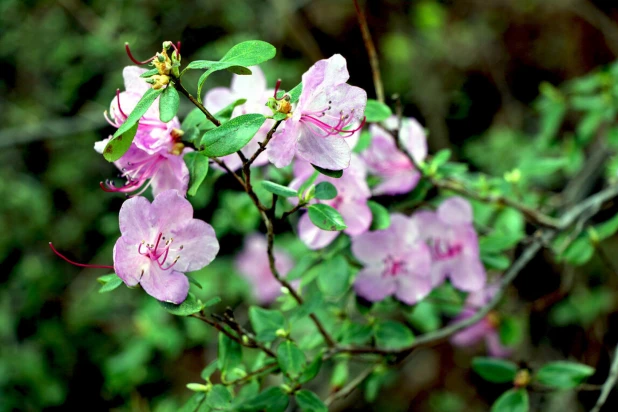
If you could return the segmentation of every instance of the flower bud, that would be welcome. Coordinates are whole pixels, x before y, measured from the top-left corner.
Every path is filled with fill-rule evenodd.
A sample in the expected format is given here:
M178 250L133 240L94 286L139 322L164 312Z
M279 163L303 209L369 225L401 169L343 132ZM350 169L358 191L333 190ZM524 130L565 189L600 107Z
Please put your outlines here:
M285 338L290 334L287 331L282 328L278 328L275 333L277 337Z
M211 384L203 385L205 384L193 383L189 383L185 386L189 389L195 392L209 392L212 386Z
M513 383L515 387L520 388L525 387L530 383L531 379L530 372L526 369L520 369L516 374Z

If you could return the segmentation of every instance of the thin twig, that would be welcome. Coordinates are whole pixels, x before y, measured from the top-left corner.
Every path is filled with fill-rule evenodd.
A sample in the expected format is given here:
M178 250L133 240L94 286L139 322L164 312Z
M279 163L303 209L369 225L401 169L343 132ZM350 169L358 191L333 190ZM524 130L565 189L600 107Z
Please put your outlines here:
M383 83L382 83L378 57L369 29L365 15L358 2L358 0L353 0L356 10L356 12L361 30L363 39L369 58L373 77L374 87L375 87L377 100L383 103L385 102Z
M256 377L258 377L263 374L269 372L274 369L280 368L277 362L272 362L266 364L260 368L242 377L225 383L226 386L236 385L241 384Z
M265 150L267 145L270 141L282 121L277 121L274 126L270 129L265 138L263 142L258 142L259 147L253 155L246 162L242 162L251 166L260 154Z
M291 209L290 210L283 213L281 217L281 220L284 220L289 216L293 214L307 205L309 203L305 202L299 201L299 203Z
M328 407L337 400L342 399L346 397L351 393L376 369L378 365L373 365L363 371L358 375L351 381L340 390L328 396L324 402Z
M185 89L181 82L180 78L175 78L174 87L183 94L199 109L203 112L210 122L214 124L217 127L221 126L221 122L212 115L202 104Z

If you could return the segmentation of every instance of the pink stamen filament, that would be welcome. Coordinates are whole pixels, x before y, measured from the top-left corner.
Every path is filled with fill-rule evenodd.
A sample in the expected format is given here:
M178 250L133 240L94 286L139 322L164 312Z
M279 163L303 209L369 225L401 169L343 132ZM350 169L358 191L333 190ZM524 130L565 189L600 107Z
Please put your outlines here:
M280 79L278 79L276 83L275 89L274 92L274 97L276 100L280 100L281 99L277 99L277 94L279 90L282 80Z
M49 242L49 245L53 252L58 256L67 262L75 266L89 268L111 269L113 270L114 268L113 266L107 265L99 265L83 264L72 261L57 251L54 247L52 243L53 242Z
M401 271L405 270L405 266L406 266L405 262L399 260L395 260L392 256L388 256L384 261L385 268L382 274L383 277L389 276L394 277L398 275Z
M125 49L129 58L130 58L132 62L138 65L144 65L151 62L153 59L154 61L155 56L152 57L144 61L143 62L138 60L132 55L129 45L129 43L125 43Z
M436 239L431 245L431 251L434 258L439 260L448 259L455 257L461 253L462 249L462 245L458 244L451 245L449 242L441 239Z
M327 134L322 137L326 137L334 135L343 134L343 137L349 137L364 126L367 119L364 117L359 126L354 129L349 130L343 129L348 126L352 120L352 116L345 116L341 115L338 120L338 122L334 127L322 121L311 115L303 114L301 117L300 122L304 121L312 124L316 126L327 133Z
M170 239L165 242L165 247L158 254L158 250L162 237L162 233L160 232L157 237L156 242L152 245L147 244L143 240L138 246L138 252L140 255L148 257L150 259L155 261L159 267L163 270L168 270L172 268L176 263L180 257L179 254L170 265L166 267L163 266L167 260L171 248L171 244L174 239ZM146 247L147 251L143 252L142 250L142 246ZM178 250L182 250L182 246L180 246Z
M125 117L125 119L128 117L123 111L121 107L120 100L120 91L118 88L116 91L117 102L119 111L120 111L121 115Z

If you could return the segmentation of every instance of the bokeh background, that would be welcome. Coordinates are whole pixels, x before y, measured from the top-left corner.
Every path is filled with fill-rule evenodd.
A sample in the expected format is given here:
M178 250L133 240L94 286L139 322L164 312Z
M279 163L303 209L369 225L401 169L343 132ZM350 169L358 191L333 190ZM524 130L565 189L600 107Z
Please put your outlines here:
M302 73L315 61L339 52L347 58L352 83L366 89L374 97L371 72L352 1L339 0L111 1L45 1L1 0L0 5L0 343L0 411L53 409L173 411L190 395L184 384L198 380L201 369L217 355L213 332L194 319L173 318L142 292L121 288L111 294L98 294L96 278L105 272L75 268L58 259L48 248L49 240L77 261L111 264L111 249L118 235L117 212L124 198L102 192L98 183L118 172L93 151L93 143L114 132L101 115L122 83L121 69L130 63L122 45L129 41L137 58L151 56L165 40L181 40L183 60L220 58L231 45L243 40L262 39L278 47L278 56L263 66L271 86L280 77L287 89L297 84ZM417 117L429 130L430 152L449 147L457 159L471 163L472 168L499 175L510 169L539 129L539 87L545 82L557 86L615 60L618 53L618 4L613 0L369 0L363 3L378 50L389 103L398 94L406 115ZM596 260L577 270L554 263L548 255L539 257L516 281L511 311L523 313L528 321L525 338L514 360L572 358L600 368L592 381L600 384L608 371L609 353L618 338L616 290L618 280L596 274L603 270ZM342 410L484 411L505 388L485 383L469 371L470 354L442 345L417 353L382 390L372 407L358 392L336 407ZM222 246L221 258L195 276L204 286L200 298L221 296L225 305L242 308L252 299L244 279L231 275L233 254L240 248L243 234L259 229L259 220L250 203L226 177L208 182L193 201L200 217L214 224ZM533 394L532 410L582 411L593 404L598 392L562 392L555 395ZM222 72L212 75L209 85L229 85L230 74ZM568 113L561 132L573 131L580 117ZM554 178L546 187L559 191L567 181ZM614 394L604 410L610 411L618 405ZM564 293L563 277L569 278L569 293ZM302 256L302 246L291 251Z

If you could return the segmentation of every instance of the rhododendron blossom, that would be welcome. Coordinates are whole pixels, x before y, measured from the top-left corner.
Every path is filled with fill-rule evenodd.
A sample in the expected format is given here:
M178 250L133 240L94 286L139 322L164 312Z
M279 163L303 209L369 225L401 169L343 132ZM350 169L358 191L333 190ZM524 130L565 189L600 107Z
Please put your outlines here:
M252 75L233 75L230 88L218 87L209 90L204 99L205 106L214 114L239 99L247 99L245 103L234 108L231 118L245 114L258 113L268 116L272 115L272 111L265 104L268 98L272 96L274 91L267 89L266 79L261 69L255 66L248 68L252 71ZM268 118L255 135L241 151L249 158L259 149L259 142L264 140L268 132L274 124L274 120ZM237 153L220 158L230 170L237 170L242 166L242 162ZM263 152L253 162L253 166L262 166L268 163L267 155Z
M302 77L302 92L291 116L281 124L267 148L268 158L277 167L283 167L289 164L295 155L313 164L326 169L335 170L345 169L349 166L351 150L345 139L361 128L364 122L364 112L367 100L366 92L359 87L351 86L346 83L349 77L345 59L337 53L330 58L317 61Z
M399 214L392 214L391 219L391 224L388 229L367 232L352 238L352 251L356 258L365 266L358 274L354 283L354 289L358 295L370 301L380 301L391 295L403 302L410 305L415 304L429 294L432 288L430 273L431 269L431 255L428 247L419 236L419 231L415 219Z
M436 211L419 211L415 215L421 235L427 242L430 248L433 262L431 272L432 282L434 287L443 283L447 277L456 288L465 291L477 291L485 287L486 277L485 270L480 260L479 253L478 237L472 223L473 219L472 207L466 199L459 197L451 197L443 202Z
M236 269L251 283L254 296L260 304L268 304L275 300L281 293L281 284L276 280L271 271L267 251L267 242L264 236L260 234L253 234L246 237L243 250L238 255L235 262ZM275 266L280 276L285 277L290 270L294 267L294 262L288 254L281 250L275 248L274 252L275 262Z
M315 179L315 184L325 181L333 184L337 190L337 195L334 199L318 201L332 207L339 211L347 227L344 232L352 237L365 232L369 229L372 219L372 214L367 202L371 195L370 190L366 182L366 173L365 166L357 155L353 154L351 160L350 167L344 170L341 178L331 178L321 174ZM339 232L322 230L313 224L307 213L300 218L298 226L298 234L301 240L311 249L319 249L328 245L338 236ZM297 188L316 171L308 162L298 159L294 162L294 172L296 179L291 183L290 187Z
M118 187L111 181L107 181L105 185L100 185L108 191L140 194L147 189L148 185L152 185L154 195L166 190L175 189L182 193L186 193L189 181L189 172L182 158L183 154L193 149L185 148L180 141L182 134L177 116L167 123L162 122L159 118L158 98L139 121L137 132L130 148L121 158L114 163L121 172L121 177L125 178L127 182L124 186ZM143 95L150 87L140 76L145 70L130 65L123 70L126 91L118 94L111 102L109 117L106 112L107 121L115 127L120 127L125 121ZM110 138L94 143L96 152L102 153Z
M451 339L451 343L457 346L465 347L477 344L484 340L486 344L488 353L494 357L505 357L511 355L511 350L503 346L500 340L499 331L499 326L500 322L498 314L492 311L477 323L453 335ZM453 320L457 322L471 317L476 313L478 309L488 304L494 296L499 288L498 284L492 284L484 289L476 292L470 293L466 299L463 311Z
M212 227L204 221L193 218L193 209L189 201L175 190L168 190L158 195L151 204L145 197L134 197L124 202L119 213L119 223L121 235L114 247L113 254L115 272L130 288L140 284L147 293L159 300L179 304L186 299L189 288L189 280L183 273L200 269L212 262L219 250L219 244Z
M398 149L394 137L380 126L374 124L370 125L371 144L362 154L363 159L367 165L369 172L381 177L382 181L372 190L375 195L392 195L408 193L416 186L420 178L420 173L414 166L408 157ZM399 137L401 144L414 158L417 163L423 161L427 155L427 142L425 132L421 125L414 118L403 118L399 130ZM399 127L396 116L392 116L384 122L388 128L394 130Z

